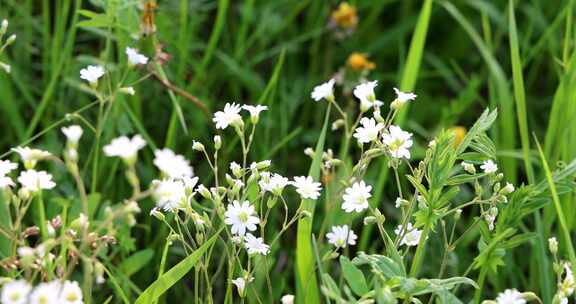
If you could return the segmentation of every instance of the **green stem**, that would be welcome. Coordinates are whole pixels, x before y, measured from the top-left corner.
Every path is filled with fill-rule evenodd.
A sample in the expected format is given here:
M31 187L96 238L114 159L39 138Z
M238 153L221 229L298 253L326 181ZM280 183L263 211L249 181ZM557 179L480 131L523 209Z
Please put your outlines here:
M37 199L39 223L38 224L40 228L41 236L43 241L46 241L48 238L48 231L46 223L45 206L43 200L42 192L41 189L38 193Z
M431 228L431 224L429 219L425 225L417 247L410 271L410 277L416 277L418 273L420 267L424 256L426 244L426 241Z
M485 266L483 266L480 271L479 276L477 282L479 287L476 289L474 297L474 303L478 304L479 303L480 303L482 292L484 285L485 279L487 272L488 268Z

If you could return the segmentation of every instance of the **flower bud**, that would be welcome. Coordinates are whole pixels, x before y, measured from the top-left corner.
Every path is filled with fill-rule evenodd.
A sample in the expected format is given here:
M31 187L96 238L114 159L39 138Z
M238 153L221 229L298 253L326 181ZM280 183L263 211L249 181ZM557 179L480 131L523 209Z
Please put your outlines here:
M6 41L5 46L9 46L9 45L13 44L16 39L17 35L16 37L16 34L14 34L10 36Z
M377 222L377 218L374 216L366 216L365 218L364 216L363 223L365 225L369 225Z
M201 194L200 195L206 199L212 200L212 196L210 192L204 185L200 184L197 188L197 192Z
M130 86L131 87L123 87L119 89L119 92L124 94L131 95L135 95L135 90L134 88Z
M11 72L11 66L2 62L0 62L0 68L4 70L6 73L10 74Z
M462 162L461 165L467 173L471 174L475 174L476 173L476 169L474 165L470 163L464 162Z
M4 19L1 24L0 29L0 36L5 34L7 31L9 23L8 20Z
M554 255L556 255L558 251L558 242L556 238L554 237L552 237L548 239L549 248L550 252Z
M340 128L345 125L345 123L344 119L338 119L332 123L331 129L334 131L338 130Z
M220 136L219 135L215 135L217 136L214 136L214 146L216 150L219 150L220 149L222 145L222 141Z
M310 157L314 157L314 153L315 155L314 150L310 147L309 147L304 150L304 154Z
M508 194L509 194L515 191L515 189L514 185L508 182L507 182L505 186L501 189L501 193L505 195Z
M164 221L165 219L165 218L164 214L157 209L158 208L153 208L149 214L155 217L159 220Z
M193 145L192 146L193 150L199 151L201 152L205 151L205 148L203 144L197 141L193 141Z
M263 170L271 166L271 161L269 160L263 160L265 161L261 161L257 163L256 164L256 168L259 170Z

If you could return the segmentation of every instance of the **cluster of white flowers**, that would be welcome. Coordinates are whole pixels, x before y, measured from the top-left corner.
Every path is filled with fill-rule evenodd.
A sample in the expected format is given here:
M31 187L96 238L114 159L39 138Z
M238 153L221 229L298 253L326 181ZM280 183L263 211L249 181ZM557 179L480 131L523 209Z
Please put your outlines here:
M63 282L56 280L49 282L43 282L34 287L24 280L15 280L4 284L1 294L1 300L2 304L24 304L28 303L33 304L84 304L82 291L77 282L67 280Z

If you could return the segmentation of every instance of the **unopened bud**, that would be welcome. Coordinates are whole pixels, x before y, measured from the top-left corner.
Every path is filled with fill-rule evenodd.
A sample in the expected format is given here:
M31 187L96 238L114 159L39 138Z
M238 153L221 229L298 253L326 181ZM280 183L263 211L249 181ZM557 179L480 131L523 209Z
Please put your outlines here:
M205 151L205 148L203 144L197 141L193 141L193 145L192 146L193 150L199 151L201 152Z
M2 62L0 62L0 68L4 70L6 73L10 74L11 72L11 66Z
M212 196L210 192L204 185L200 184L197 188L197 192L206 199L212 200Z
M345 125L345 123L344 119L338 119L332 123L331 129L334 131L338 130L340 128Z
M9 23L8 20L4 19L1 24L0 29L0 36L5 34L7 31Z
M552 237L548 239L549 248L550 252L554 255L556 255L558 251L558 242L556 238L554 237Z
M377 219L375 216L366 216L363 220L364 225L369 225L375 223L376 223Z
M16 34L14 34L10 36L6 41L5 46L9 46L9 45L13 44L16 39L17 35L16 37Z
M214 146L216 150L219 150L220 149L222 145L222 141L220 136L219 135L215 135L217 136L214 136Z
M123 87L119 89L119 92L130 95L135 95L135 91L133 87L129 86L131 87Z
M304 154L310 157L314 157L314 153L315 155L314 150L310 147L309 147L304 150Z
M149 214L155 217L159 220L164 221L165 217L163 213L158 210L157 208L153 208Z

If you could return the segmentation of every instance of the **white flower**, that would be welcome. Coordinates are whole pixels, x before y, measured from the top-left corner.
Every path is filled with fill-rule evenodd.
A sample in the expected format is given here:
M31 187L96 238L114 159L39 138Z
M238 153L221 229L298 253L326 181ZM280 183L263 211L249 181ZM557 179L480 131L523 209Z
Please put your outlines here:
M399 109L406 103L412 100L414 100L417 96L416 94L409 92L403 92L397 89L398 88L393 88L397 96L395 100L391 103L391 108L394 109Z
M238 294L242 297L244 297L244 293L246 285L246 284L251 282L255 279L253 277L249 277L247 281L244 277L240 277L233 280L232 279L232 283L236 286L238 290Z
M4 176L12 171L18 167L18 163L14 163L8 160L0 160L0 176Z
M142 64L143 65L148 63L148 58L145 56L141 54L137 50L133 48L127 47L125 51L126 54L128 58L129 63L133 65L138 65Z
M374 104L375 100L375 96L374 89L377 85L377 81L371 81L369 82L361 83L354 88L353 92L354 96L360 100L361 106L361 111L364 112L371 108Z
M278 174L275 173L268 178L264 178L259 181L259 185L262 190L270 192L276 195L281 195L283 190L285 186L289 184L289 179Z
M328 242L338 248L344 248L348 245L355 245L357 237L354 231L350 230L346 224L341 226L332 226L331 231L325 235L327 236Z
M395 208L399 208L401 207L403 203L403 199L399 197L395 200Z
M412 134L408 132L404 131L398 126L393 125L389 127L388 132L383 134L382 138L384 143L387 147L392 157L397 158L403 158L410 159L410 153L409 148L413 145Z
M422 231L413 227L411 223L406 224L406 229L402 239L399 245L413 246L417 246L419 243L422 232ZM403 232L402 225L399 225L395 231L396 235L400 235Z
M81 288L79 286L78 282L74 281L65 281L62 287L61 287L59 299L59 303L64 304L83 304L83 297Z
M462 161L461 165L466 172L470 174L474 174L476 173L476 169L474 165L470 163Z
M83 133L83 129L80 126L76 125L70 125L72 126L60 128L62 129L61 130L66 137L68 141L74 144L77 144Z
M294 302L295 296L290 294L285 294L287 295L282 296L281 300L281 304L293 304Z
M353 135L357 139L359 143L368 143L373 141L377 139L379 133L384 127L383 123L378 123L372 118L367 118L365 117L360 120L362 127L358 127Z
M173 212L182 206L186 201L186 187L183 181L178 179L169 179L160 181L157 180L153 181L153 195L156 200L157 207L161 208L165 211L169 211Z
M521 293L515 289L508 289L501 293L500 292L496 299L496 303L499 304L525 304L526 300L522 298L522 293Z
M252 123L257 123L259 119L260 112L267 110L268 110L268 107L267 106L259 105L254 106L250 105L243 105L242 108L250 113Z
M30 284L23 280L16 280L5 283L2 289L1 296L1 304L26 304L28 296L32 288Z
M254 231L258 228L256 225L260 223L260 219L256 216L254 216L255 212L254 206L250 205L250 201L245 201L242 203L236 200L229 204L225 213L225 221L224 221L227 225L231 225L231 233L242 236L246 234L246 230L250 231Z
M52 175L44 171L36 171L30 168L29 170L21 172L18 178L18 182L23 186L23 188L31 192L36 192L45 189L53 189L56 185L52 180Z
M133 163L136 159L138 151L143 148L147 144L141 136L137 134L132 137L131 139L125 136L123 136L113 139L111 143L103 147L103 150L106 156L113 157L120 157L125 161L129 163Z
M503 187L501 191L502 191L503 194L509 194L515 191L515 189L514 185L508 182L507 181L505 187Z
M216 124L216 129L226 129L229 125L233 125L238 124L242 122L242 118L239 114L240 110L241 110L240 106L235 103L227 103L225 106L223 111L219 111L214 114L213 122Z
M193 140L192 149L198 151L204 151L205 149L204 145L201 143L197 141Z
M80 78L87 81L92 85L97 84L99 78L103 76L104 74L104 68L101 66L97 66L89 65L89 66L81 70L80 71Z
M22 246L17 248L17 253L20 258L25 259L35 255L35 249L27 246Z
M343 196L343 201L342 208L345 212L349 213L354 211L357 212L361 212L369 207L368 200L371 196L370 192L373 188L369 185L365 185L367 184L363 181L353 183L352 187L345 189L345 193Z
M188 161L181 155L176 154L171 150L167 148L162 149L164 150L156 150L154 153L155 157L153 162L156 167L159 168L162 173L171 178L192 177L193 175L193 170Z
M61 304L59 297L60 284L56 280L48 283L41 283L36 287L35 287L30 296L29 304Z
M557 253L558 249L558 242L556 238L557 237L552 237L548 239L549 249L551 252L551 253L555 255Z
M8 187L14 186L15 185L13 181L10 177L2 176L0 176L0 189L5 189Z
M320 195L321 188L321 184L317 182L314 182L313 178L309 176L303 177L305 176L296 176L291 184L296 188L296 192L304 199L308 199L317 200Z
M328 101L332 101L334 98L333 89L335 81L335 79L330 79L329 81L315 87L312 92L310 97L316 101L319 101L323 99L325 99Z
M263 238L258 238L251 234L252 233L247 233L244 239L246 248L249 255L256 254L267 255L269 252L269 245L265 244Z
M232 173L236 178L240 178L242 175L242 170L241 166L237 163L233 161L234 162L231 162L229 166Z
M35 166L38 161L46 159L52 155L48 152L43 150L37 149L32 149L28 147L16 147L11 150L18 153L26 168L31 170Z
M488 174L497 172L498 168L496 164L491 160L487 160L483 162L483 163L480 167L484 172Z

